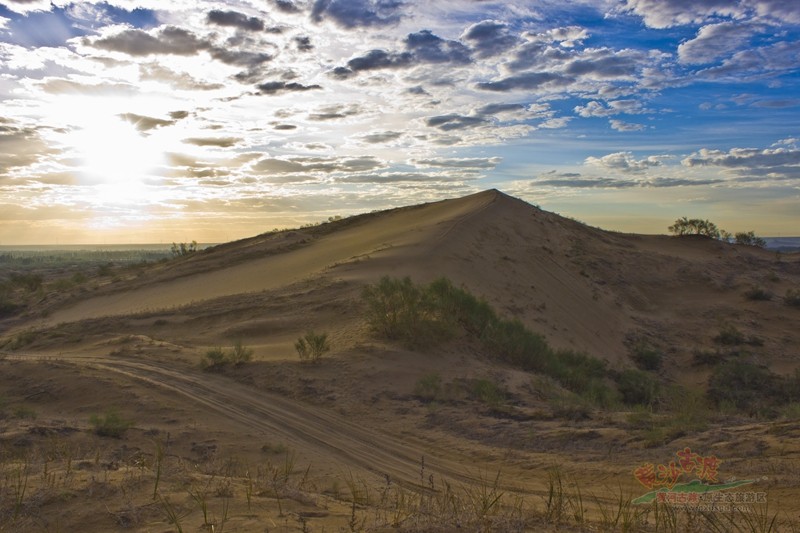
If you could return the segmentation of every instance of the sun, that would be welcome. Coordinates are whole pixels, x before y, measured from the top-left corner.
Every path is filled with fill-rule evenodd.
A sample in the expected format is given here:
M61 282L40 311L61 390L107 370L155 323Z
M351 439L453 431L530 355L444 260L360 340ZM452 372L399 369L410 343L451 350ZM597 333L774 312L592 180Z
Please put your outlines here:
M134 125L126 121L117 114L105 113L93 113L89 110L87 115L83 117L77 129L71 133L69 141L72 145L77 162L80 179L83 184L97 186L98 191L104 191L111 197L123 201L130 198L130 194L144 189L164 160L163 146L159 146L157 139L139 132Z

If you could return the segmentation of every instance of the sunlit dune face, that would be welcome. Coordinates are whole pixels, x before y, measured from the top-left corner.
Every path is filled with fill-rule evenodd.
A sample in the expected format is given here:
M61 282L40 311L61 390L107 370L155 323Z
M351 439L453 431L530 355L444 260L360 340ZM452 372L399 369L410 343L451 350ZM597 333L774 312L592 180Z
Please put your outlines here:
M86 184L105 186L118 191L121 200L126 192L143 187L147 179L163 161L164 156L162 150L153 139L138 132L134 126L115 115L102 114L88 117L82 121L82 128L72 134L69 141L74 147L76 156L80 165L80 174Z

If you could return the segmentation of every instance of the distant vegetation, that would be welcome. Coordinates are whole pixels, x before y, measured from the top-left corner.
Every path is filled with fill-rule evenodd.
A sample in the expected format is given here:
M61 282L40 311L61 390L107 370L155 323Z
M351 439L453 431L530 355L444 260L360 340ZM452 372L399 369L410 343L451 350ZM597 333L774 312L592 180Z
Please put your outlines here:
M708 220L698 219L690 219L685 216L676 220L674 224L668 227L669 231L676 236L695 235L705 236L710 238L740 245L756 246L761 248L766 247L766 241L762 238L755 235L753 231L744 232L740 232L733 234L719 228L712 222Z
M170 250L171 254L175 257L180 257L190 255L194 253L198 250L198 243L194 240L189 243L183 243L185 242L177 243L173 242Z

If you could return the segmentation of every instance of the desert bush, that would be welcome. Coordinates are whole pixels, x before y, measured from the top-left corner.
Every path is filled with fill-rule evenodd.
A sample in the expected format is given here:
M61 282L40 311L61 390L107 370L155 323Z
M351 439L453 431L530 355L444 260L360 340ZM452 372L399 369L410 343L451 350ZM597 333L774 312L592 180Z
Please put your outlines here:
M771 300L773 295L768 291L760 287L754 286L745 292L745 296L748 300L759 301L767 301Z
M763 367L745 361L733 360L718 366L710 378L707 392L708 398L718 406L728 405L752 415L768 413L770 406L774 404L776 399L774 395L781 392L781 381L779 377Z
M205 370L212 371L220 369L226 362L226 352L220 347L216 347L207 351L201 362L201 365Z
M125 419L114 409L107 411L105 415L101 416L95 414L90 417L90 423L93 427L96 434L101 436L117 438L121 438L128 429L134 425L132 421Z
M41 274L29 273L20 274L18 273L11 273L10 280L12 286L20 287L27 291L32 293L37 291L42 288L44 279Z
M763 346L764 342L763 339L753 335L747 336L732 324L725 324L720 330L713 340L717 343L727 346L738 346L742 345L757 346Z
M237 340L234 345L232 351L228 357L229 361L234 365L239 366L243 364L252 360L253 350L249 348L244 347L241 340Z
M474 296L464 289L455 287L447 278L441 278L426 286L417 286L407 277L401 280L385 277L377 284L366 287L363 293L367 306L367 319L373 331L390 339L399 340L410 347L429 347L454 336L459 328L480 341L489 356L527 371L540 373L556 378L564 387L577 392L592 391L593 396L608 401L614 394L602 381L606 374L605 362L587 355L568 350L556 351L550 347L544 336L530 330L518 320L500 318L487 302Z
M498 407L507 402L508 391L503 386L494 381L487 379L474 379L469 382L468 389L468 393L470 398L481 402L491 407Z
M327 333L317 334L310 330L305 336L298 339L295 344L295 348L299 356L302 361L309 361L313 363L318 362L322 355L330 350L330 346L327 337Z
M442 379L440 374L436 373L432 373L421 377L416 383L414 387L414 395L424 402L431 402L440 399L442 392Z
M630 405L637 405L652 406L658 400L659 388L659 384L655 377L648 373L635 369L628 369L621 372L616 379L621 398L624 403Z
M214 372L219 371L228 364L236 366L240 366L252 359L253 350L244 346L240 340L237 340L233 348L230 353L220 347L216 347L208 350L201 361L201 366L205 371Z
M660 369L663 359L663 353L656 348L644 342L639 342L633 346L631 356L635 364L642 370L653 371Z
M710 237L714 239L719 239L721 235L719 228L713 223L708 220L696 219L688 219L686 216L676 220L674 224L668 227L668 230L676 236L693 235L700 235Z
M367 286L362 293L368 307L368 322L373 330L386 338L400 341L409 348L418 348L429 347L449 337L453 330L451 321L441 312L443 306L435 304L433 292L413 284L410 278L398 279L384 277L375 285Z
M800 308L800 289L788 289L784 297L784 303L790 306Z
M735 233L734 238L736 244L743 245L754 246L763 248L766 247L766 241L762 238L755 235L753 231L749 231L747 232L739 232Z

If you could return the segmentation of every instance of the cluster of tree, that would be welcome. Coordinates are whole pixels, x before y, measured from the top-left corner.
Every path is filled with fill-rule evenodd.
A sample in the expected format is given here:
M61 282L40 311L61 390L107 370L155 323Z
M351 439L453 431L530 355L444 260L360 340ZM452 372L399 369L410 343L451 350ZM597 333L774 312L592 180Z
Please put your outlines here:
M766 241L760 237L756 236L753 231L743 232L739 232L732 234L722 229L718 228L716 224L708 220L696 219L690 219L685 216L676 220L674 224L668 227L669 231L676 236L691 235L699 235L708 237L730 243L761 247L766 247Z
M197 242L193 240L191 243L172 243L171 254L175 257L186 256L191 254L197 251L198 247Z

